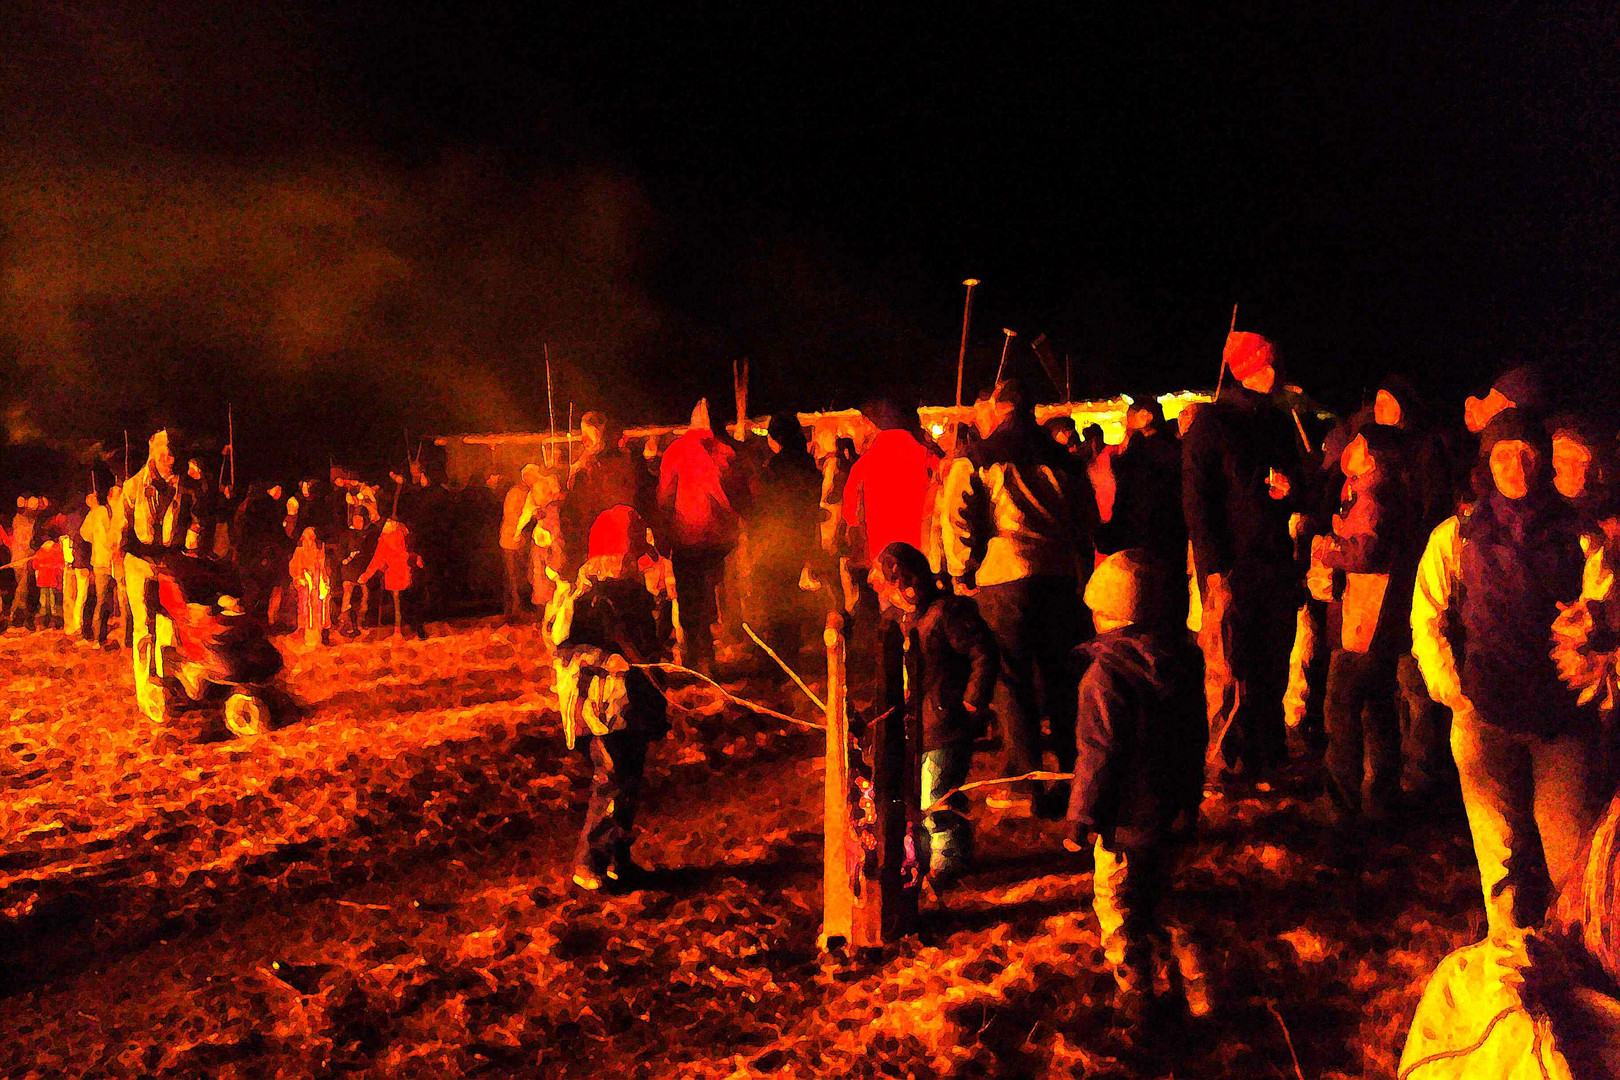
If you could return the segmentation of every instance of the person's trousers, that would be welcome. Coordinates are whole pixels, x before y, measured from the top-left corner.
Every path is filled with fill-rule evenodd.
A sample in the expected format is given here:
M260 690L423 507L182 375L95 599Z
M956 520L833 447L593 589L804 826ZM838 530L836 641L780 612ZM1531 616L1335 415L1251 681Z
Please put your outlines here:
M1210 730L1209 759L1214 773L1259 778L1286 756L1286 731L1282 704L1287 687L1290 653L1297 622L1296 590L1289 587L1284 575L1277 574L1233 583L1232 609L1219 620L1206 606L1199 641L1205 654Z
M1038 575L1010 582L980 587L977 594L978 607L1001 652L996 708L1002 724L1006 776L1018 775L1042 769L1042 719L1048 722L1060 772L1071 769L1075 759L1075 724L1077 681L1071 669L1070 653L1082 638L1082 615L1077 578L1053 575Z
M165 719L164 698L161 684L154 673L156 643L157 585L154 568L144 559L131 555L125 555L125 580L129 609L129 619L126 633L132 652L132 663L137 704L148 717L160 723Z
M1447 788L1455 790L1455 770L1450 753L1449 712L1431 699L1416 658L1409 652L1399 657L1397 664L1398 695L1396 700L1399 714L1402 764L1401 788L1409 793L1421 795Z
M1396 662L1373 654L1334 649L1329 663L1325 708L1328 743L1325 758L1328 794L1339 807L1353 815L1363 809L1363 783L1367 784L1365 809L1380 814L1392 811L1400 775L1400 733L1395 701L1397 691Z
M84 628L84 614L90 583L90 572L88 568L73 567L65 569L63 583L63 629L69 635L82 636Z
M1584 836L1597 820L1602 796L1597 784L1601 770L1599 724L1584 717L1576 728L1555 737L1509 732L1488 722L1474 712L1458 712L1453 719L1451 742L1479 868L1490 941L1501 948L1509 964L1522 962L1525 933L1539 925L1559 887L1577 870L1578 852Z
M683 652L683 663L689 666L710 664L714 655L713 627L718 615L716 590L722 580L727 550L723 548L694 548L675 548L671 558L677 597L677 616Z
M339 620L340 629L357 632L362 629L369 609L370 593L369 584L363 584L356 581L345 581L343 584ZM356 593L360 594L358 605L354 602Z
M1094 847L1093 908L1097 918L1104 952L1121 989L1145 991L1152 985L1154 941L1165 933L1157 919L1157 909L1166 885L1166 853L1155 846L1128 847L1112 843L1098 835Z
M32 564L25 562L14 569L16 587L9 614L9 624L13 627L27 627L30 610L30 595L34 581Z
M929 841L928 874L948 877L961 873L971 860L973 847L972 823L967 814L969 800L965 794L956 792L939 808L924 814L923 823ZM971 742L959 742L925 752L921 760L921 803L924 811L966 781L972 765L973 749Z
M525 548L509 549L503 547L501 551L505 580L505 591L503 599L503 610L507 617L515 616L522 611L523 597L528 591L529 567L529 553Z
M1326 605L1311 598L1300 606L1297 614L1295 637L1290 657L1288 684L1284 700L1286 725L1297 727L1304 747L1311 756L1319 756L1324 750L1327 739L1325 731L1325 690L1332 646L1325 640Z
M629 861L635 817L639 802L648 743L645 734L633 731L620 731L591 738L589 751L593 766L591 798L575 855L575 867L599 875L611 867L621 867Z
M109 620L115 609L120 607L119 592L110 568L96 568L94 572L95 601L92 625L93 635L97 644L104 644L107 638Z
M55 628L62 620L61 595L62 589L48 586L39 588L39 602L36 614L36 629L46 629Z

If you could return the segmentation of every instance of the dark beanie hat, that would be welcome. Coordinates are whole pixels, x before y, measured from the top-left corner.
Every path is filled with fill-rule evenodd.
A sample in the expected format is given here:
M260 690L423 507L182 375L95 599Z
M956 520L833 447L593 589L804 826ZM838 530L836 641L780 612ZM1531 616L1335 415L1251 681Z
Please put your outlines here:
M1550 439L1542 424L1530 417L1523 409L1509 408L1501 411L1490 421L1480 435L1480 458L1488 457L1496 443L1507 441L1521 441L1543 451L1550 451Z
M1505 372L1493 380L1492 387L1512 402L1517 409L1534 412L1542 411L1547 406L1547 396L1544 382L1538 370L1530 365L1521 365Z

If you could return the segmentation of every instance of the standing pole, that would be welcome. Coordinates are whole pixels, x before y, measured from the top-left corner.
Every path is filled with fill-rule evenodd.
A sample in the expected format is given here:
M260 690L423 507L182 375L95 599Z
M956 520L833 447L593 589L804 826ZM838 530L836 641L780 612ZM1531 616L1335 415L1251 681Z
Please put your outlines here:
M571 474L573 464L572 457L572 430L574 410L574 403L570 401L568 411L568 421L566 431L565 449L567 466Z
M1073 403L1072 388L1072 376L1071 359L1069 354L1065 354L1065 404Z
M125 470L124 479L126 483L130 476L130 445L128 432L126 428L124 431L124 458Z
M853 900L846 846L849 832L848 725L846 689L846 660L843 616L835 612L828 615L824 637L827 650L828 681L825 705L826 729L824 805L824 920L819 942L824 950L838 942L850 944L853 924Z
M1220 370L1214 397L1218 399L1222 386L1226 365L1224 357L1224 345ZM1239 305L1235 303L1233 309L1229 331L1229 337L1235 330L1235 324Z
M969 333L971 314L971 303L974 287L980 283L979 279L970 278L963 281L966 291L964 306L963 321L956 382L955 404L959 410L963 405L962 397L965 360L965 351Z
M543 353L545 362L549 428L550 434L550 440L548 444L547 467L551 467L554 460L555 440L555 420L553 400L552 372L549 357L549 343L543 343Z
M1003 350L993 386L993 389L1001 384L1004 368L1010 349L1011 340L1016 336L1016 332L1004 327L1002 331L1005 336Z
M230 484L233 494L236 490L235 453L234 424L234 416L233 407L228 403L228 443L230 466Z
M734 394L736 413L736 423L734 431L734 438L739 443L744 441L747 433L746 428L749 385L749 362L747 356L733 362Z

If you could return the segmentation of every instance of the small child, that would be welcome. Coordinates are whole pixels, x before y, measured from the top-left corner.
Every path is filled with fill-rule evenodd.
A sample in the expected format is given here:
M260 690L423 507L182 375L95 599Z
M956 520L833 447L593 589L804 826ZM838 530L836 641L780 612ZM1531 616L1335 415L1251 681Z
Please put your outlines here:
M404 524L390 517L383 525L376 548L368 565L358 580L363 587L375 573L382 573L384 587L393 597L394 623L394 639L403 638L402 629L403 593L411 588L413 578L411 568L424 566L421 557L411 553L409 547L409 531ZM413 628L419 638L425 637L425 629L419 619L413 622Z
M35 629L63 628L62 588L65 570L65 559L60 536L51 535L43 542L34 557L33 568L39 592L39 606L35 620Z
M326 631L330 628L330 571L325 547L320 542L316 529L308 527L303 530L300 542L289 564L289 576L297 595L297 623L307 645L316 646L324 643Z
M1207 736L1201 654L1177 620L1175 576L1140 549L1112 553L1095 569L1083 596L1093 615L1097 636L1076 649L1076 660L1089 663L1079 684L1076 729L1078 752L1067 817L1076 843L1093 842L1095 859L1093 907L1126 1014L1141 1010L1152 989L1154 943L1166 935L1155 914L1166 888L1175 822L1189 814L1195 817L1202 794L1202 773ZM1179 953L1188 1004L1196 1015L1208 1010L1191 954Z
M910 545L896 541L880 552L869 578L883 608L897 616L906 632L916 631L921 646L923 754L921 764L921 801L924 811L966 781L971 769L974 737L985 727L981 715L989 706L996 682L999 660L994 639L971 599L943 593L924 553ZM940 809L923 816L929 842L928 877L936 891L962 875L971 859L973 844L972 822L966 817L967 797L958 792Z
M632 665L657 661L660 645L652 594L644 586L638 561L645 549L646 526L635 509L620 504L602 512L589 530L587 555L577 586L559 585L547 612L548 636L556 648L557 691L567 744L571 749L580 733L589 733L593 774L591 799L575 856L574 884L586 890L631 888L643 872L631 858L634 822L648 745L669 731L665 701L645 671Z

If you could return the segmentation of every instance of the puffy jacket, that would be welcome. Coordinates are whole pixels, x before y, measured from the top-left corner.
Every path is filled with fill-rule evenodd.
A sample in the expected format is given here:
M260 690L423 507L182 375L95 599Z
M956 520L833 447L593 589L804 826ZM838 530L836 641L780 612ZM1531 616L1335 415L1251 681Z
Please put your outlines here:
M658 504L668 528L668 538L679 547L730 547L736 543L740 521L727 485L736 452L707 429L693 427L669 446L662 458L657 494Z
M1201 407L1183 443L1183 508L1198 575L1229 574L1241 564L1249 563L1276 570L1293 562L1294 548L1288 527L1290 513L1302 506L1302 463L1295 428L1287 413L1266 397L1237 384L1224 389L1219 400ZM1290 496L1280 500L1271 498L1266 477L1274 469L1289 480Z
M385 525L379 537L376 548L368 565L361 575L363 581L378 573L382 574L384 588L389 591L404 591L410 588L412 583L412 565L421 566L421 558L411 554L408 545L409 530L401 524L397 529L390 530Z
M989 707L996 682L999 659L994 639L971 598L940 595L925 609L905 617L906 630L916 629L921 648L922 714L924 751L931 751L955 743L971 741L983 728L983 721L970 715L964 704L981 714Z
M1371 638L1371 646L1355 649L1395 657L1410 650L1410 600L1421 550L1417 525L1421 511L1416 491L1397 473L1387 474L1377 467L1371 472L1345 480L1340 510L1332 519L1333 532L1324 539L1318 560L1326 567L1343 572L1348 577L1329 612L1329 638L1338 646L1351 648L1350 637ZM1356 627L1366 627L1371 634L1357 632Z
M65 562L60 543L56 540L47 540L38 550L33 559L33 566L36 583L40 588L60 588L63 580Z
M851 468L843 493L842 514L847 527L864 529L865 549L854 553L863 565L870 565L888 544L901 541L926 552L928 545L925 535L929 516L929 503L940 459L909 432L899 428L881 431Z
M1609 575L1592 571L1603 555L1601 547L1583 555L1577 521L1551 498L1532 496L1536 504L1519 507L1493 493L1464 520L1451 516L1432 532L1418 566L1411 611L1412 648L1433 699L1455 710L1475 710L1483 720L1506 730L1553 735L1576 715L1575 694L1560 682L1551 655L1553 622L1560 604L1580 599L1603 600L1591 590L1613 582Z
M946 483L957 493L947 508L946 564L953 577L973 580L979 586L1000 584L1042 574L1083 577L1089 569L1097 512L1088 482L1073 471L1063 451L1026 416L1013 418L969 451L965 460L971 472L951 477Z
M1156 630L1133 624L1104 633L1075 649L1075 662L1088 664L1079 686L1076 731L1078 753L1067 818L1077 831L1094 831L1123 846L1150 843L1162 836L1181 811L1196 810L1202 796L1203 765L1207 738L1201 653L1180 628Z

